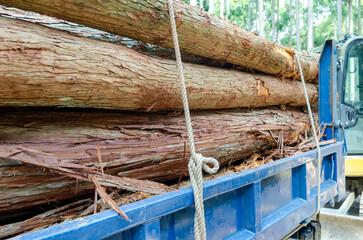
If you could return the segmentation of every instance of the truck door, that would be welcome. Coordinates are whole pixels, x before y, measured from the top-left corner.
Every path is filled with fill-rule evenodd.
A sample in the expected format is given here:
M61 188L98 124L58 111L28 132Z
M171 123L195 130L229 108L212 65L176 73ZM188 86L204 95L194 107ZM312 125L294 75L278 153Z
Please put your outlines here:
M345 85L344 90L343 103L348 106L352 107L356 111L347 115L349 120L356 115L357 119L354 126L346 128L345 132L346 132L345 136L347 145L348 155L363 155L363 39L357 39L349 44L347 47L344 70L343 77Z

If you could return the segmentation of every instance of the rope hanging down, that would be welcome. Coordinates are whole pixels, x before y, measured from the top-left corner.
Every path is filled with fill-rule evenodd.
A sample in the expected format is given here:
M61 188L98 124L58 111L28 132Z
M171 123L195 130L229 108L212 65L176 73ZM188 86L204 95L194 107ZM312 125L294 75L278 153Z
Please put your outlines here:
M181 91L185 117L190 149L191 155L188 166L191 181L193 190L195 205L196 213L195 211L194 228L194 233L195 239L200 240L206 240L206 233L204 213L203 194L203 181L202 168L207 172L211 174L216 173L219 168L219 163L216 159L208 157L204 157L200 154L196 153L194 141L188 102L183 70L179 46L173 6L173 0L168 0L168 4L171 26L176 59L179 81L180 79ZM212 164L214 168L211 168L206 164Z
M297 61L302 84L303 85L304 93L308 110L310 121L312 127L314 138L318 153L318 157L317 178L317 189L318 187L317 196L317 212L316 210L315 215L316 217L319 212L321 207L321 201L320 199L321 191L320 187L321 183L321 154L319 142L317 135L312 112L308 96L304 78L302 71L302 69L299 56L296 54L298 54L295 50L295 57Z

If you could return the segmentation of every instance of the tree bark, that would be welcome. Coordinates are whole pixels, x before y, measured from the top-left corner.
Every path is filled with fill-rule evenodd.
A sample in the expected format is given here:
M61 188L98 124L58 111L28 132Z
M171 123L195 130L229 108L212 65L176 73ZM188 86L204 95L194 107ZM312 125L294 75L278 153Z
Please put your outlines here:
M138 53L131 49L122 46L86 38L79 37L53 29L22 21L4 18L0 18L0 106L53 106L107 108L129 110L146 110L151 111L171 109L182 109L181 96L175 68L175 61L154 58ZM184 64L184 68L190 106L191 109L216 109L246 107L257 107L286 104L296 106L306 105L301 83L297 81L281 80L271 76L214 68L193 64ZM317 87L311 83L307 88L312 105L317 102Z
M178 32L181 50L193 54L224 61L237 65L242 66L273 75L299 79L296 62L291 51L283 47L277 47L271 42L241 29L233 24L219 19L180 1L175 1L175 10L177 18ZM167 0L143 1L119 1L113 0L109 1L59 0L49 1L45 0L17 1L0 0L0 4L37 12L71 21L137 40L172 48L173 44L170 29L167 4ZM304 76L307 81L317 81L318 71L318 62L305 57L302 62Z
M34 12L24 11L17 9L0 6L0 15L15 19L36 23L44 26L70 32L76 35L119 44L135 50L139 52L153 57L157 57L175 60L175 53L174 49L166 48L159 46L145 43L140 41L127 38L105 32L62 20L55 18L39 14ZM236 68L236 66L226 62L182 52L181 54L183 62L193 63L216 67L222 68L242 70L247 70L240 67Z
M66 204L54 209L44 212L33 217L25 220L0 226L0 238L4 239L12 237L15 235L35 229L39 230L62 221L70 216L79 216L90 204L89 199L80 200L70 203Z
M6 157L6 147L24 147L56 156L64 163L75 163L100 169L97 151L98 142L105 173L114 175L165 182L187 175L187 164L189 157L189 150L186 143L187 138L183 114L161 114L147 113L133 114L118 112L69 112L65 110L0 109L0 157ZM269 147L271 143L264 138L263 132L277 136L282 131L285 135L285 142L289 133L300 128L299 122L304 121L308 122L307 115L298 109L289 109L285 111L271 108L262 110L255 109L249 110L192 112L192 121L197 151L205 156L214 157L219 160L221 166L245 158L264 147ZM80 181L78 185L74 179L36 167L21 164L11 159L0 159L0 213L18 210L56 201L60 201L93 192L94 188L92 184Z

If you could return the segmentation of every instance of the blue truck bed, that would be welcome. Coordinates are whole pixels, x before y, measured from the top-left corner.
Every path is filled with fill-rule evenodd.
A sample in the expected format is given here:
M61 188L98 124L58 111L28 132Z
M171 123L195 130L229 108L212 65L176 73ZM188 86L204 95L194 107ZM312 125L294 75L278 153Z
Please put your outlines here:
M204 183L204 197L207 237L209 239L280 239L297 229L301 223L309 222L317 209L317 149L273 162L254 169L247 170L208 181ZM131 240L154 239L194 239L194 201L191 186L182 189L120 207L133 220L129 223L112 210L103 212L84 218L61 224L42 230L17 237L17 239L113 239ZM319 122L328 124L323 140L335 139L341 141L342 131L337 108L337 55L336 44L334 40L327 40L320 58L319 71ZM320 148L323 158L321 164L321 204L323 205L337 196L339 201L345 194L345 169L343 149L344 142L339 142Z
M206 219L207 239L280 239L295 229L299 224L309 220L317 208L317 178L316 174L317 160L317 150L304 153L283 159L252 169L214 179L204 183L205 214ZM112 210L107 211L31 233L17 237L16 239L102 239L193 239L194 207L193 193L190 186L182 189L120 207L132 219L132 223L125 220ZM337 143L326 146L321 149L323 158L321 179L321 204L326 203L338 195L344 196L345 190L344 165L343 153L343 143Z

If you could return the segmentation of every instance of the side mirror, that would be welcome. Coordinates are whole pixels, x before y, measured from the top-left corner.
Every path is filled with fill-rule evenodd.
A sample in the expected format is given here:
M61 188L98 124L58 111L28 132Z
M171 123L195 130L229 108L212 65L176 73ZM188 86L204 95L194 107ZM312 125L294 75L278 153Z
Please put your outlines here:
M341 122L345 128L353 127L357 122L357 114L356 110L352 107L344 104L341 104Z

